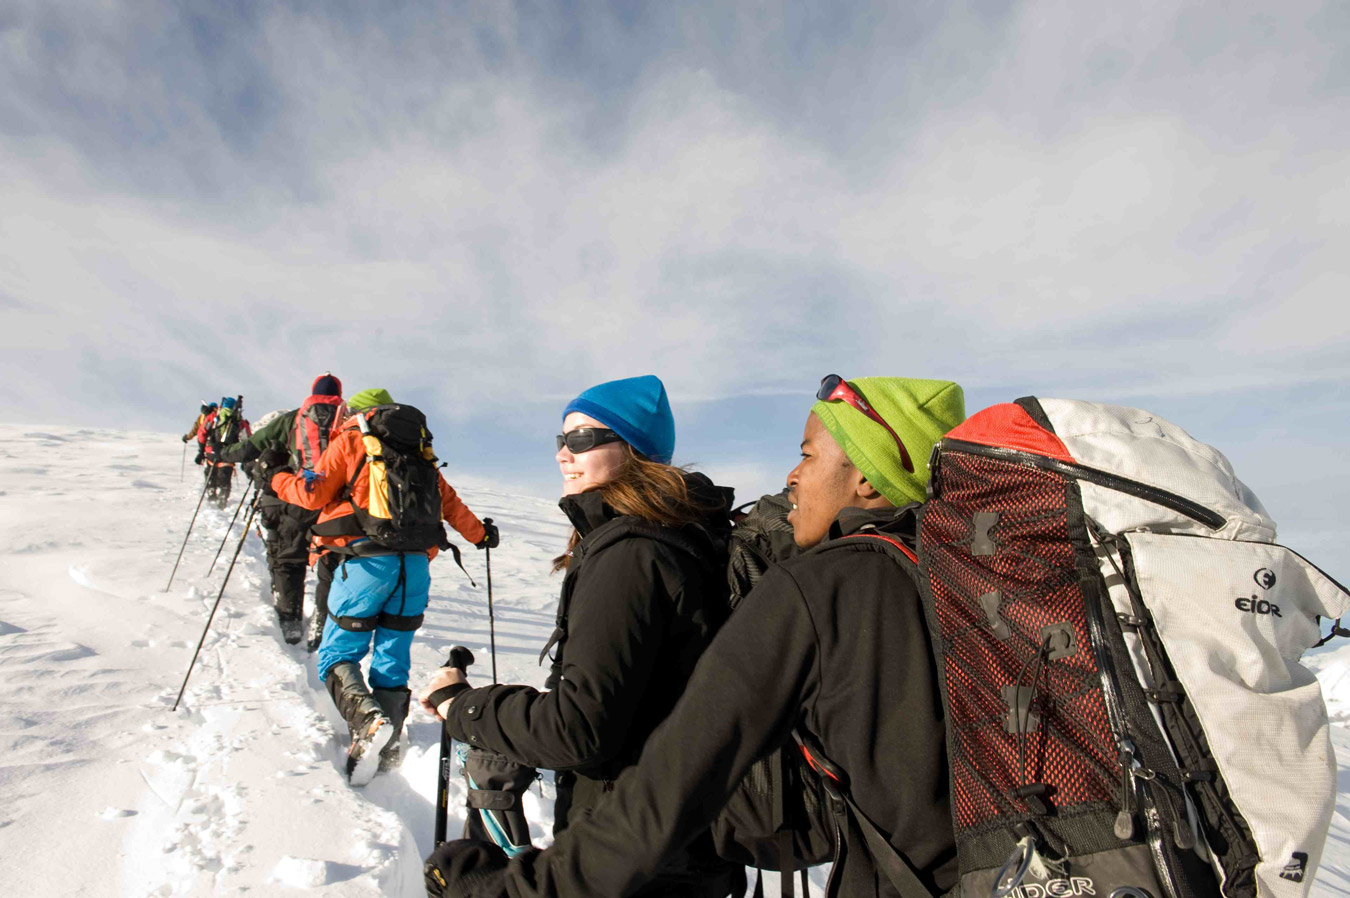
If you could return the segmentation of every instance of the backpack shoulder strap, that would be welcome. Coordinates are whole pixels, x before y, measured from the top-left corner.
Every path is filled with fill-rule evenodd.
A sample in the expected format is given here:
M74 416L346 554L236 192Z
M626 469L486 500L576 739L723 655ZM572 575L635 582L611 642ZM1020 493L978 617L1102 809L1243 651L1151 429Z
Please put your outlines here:
M859 835L876 867L904 898L933 898L933 893L922 882L907 859L897 850L856 804L848 787L848 777L842 770L826 758L818 744L795 728L792 734L809 766L819 775L836 821L837 831L842 844L836 842L836 863L841 848L856 842Z
M890 545L901 552L905 557L915 564L919 563L917 554L897 537L877 531L870 531L851 534L840 539L872 539L879 540Z
M698 562L707 565L706 552L700 550L693 540L677 531L636 518L626 517L610 523L609 529L595 537L586 548L587 559L603 549L630 538L646 538L669 546L690 556ZM568 614L570 608L571 590L569 586L569 572L560 601L554 630L539 654L538 662L541 666L552 649L566 638Z

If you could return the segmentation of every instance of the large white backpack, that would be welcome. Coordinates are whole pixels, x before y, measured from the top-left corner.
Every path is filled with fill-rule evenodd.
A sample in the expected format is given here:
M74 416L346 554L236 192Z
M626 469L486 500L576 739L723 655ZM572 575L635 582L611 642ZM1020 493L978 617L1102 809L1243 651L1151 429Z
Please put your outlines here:
M1339 619L1350 606L1348 591L1295 552L1275 543L1277 526L1221 453L1161 418L1140 410L1079 401L1033 398L987 408L953 430L933 452L930 497L919 526L920 571L947 712L953 802L963 895L1062 898L1073 896L1175 898L1305 898L1320 860L1334 807L1337 781L1327 715L1318 682L1299 658L1319 640L1319 618Z

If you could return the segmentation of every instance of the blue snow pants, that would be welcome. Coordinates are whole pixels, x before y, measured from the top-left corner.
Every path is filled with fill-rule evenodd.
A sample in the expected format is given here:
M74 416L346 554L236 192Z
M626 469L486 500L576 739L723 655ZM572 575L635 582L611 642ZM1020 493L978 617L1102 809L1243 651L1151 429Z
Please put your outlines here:
M402 575L400 579L400 555L347 558L335 571L328 601L329 615L318 652L317 665L320 681L325 680L330 668L341 662L359 663L370 650L373 637L374 649L368 684L373 688L393 688L407 685L410 669L410 650L414 631L388 629L377 625L373 631L356 632L341 629L334 619L340 617L372 618L382 613L409 617L422 614L427 606L430 582L428 557L421 552L402 555Z

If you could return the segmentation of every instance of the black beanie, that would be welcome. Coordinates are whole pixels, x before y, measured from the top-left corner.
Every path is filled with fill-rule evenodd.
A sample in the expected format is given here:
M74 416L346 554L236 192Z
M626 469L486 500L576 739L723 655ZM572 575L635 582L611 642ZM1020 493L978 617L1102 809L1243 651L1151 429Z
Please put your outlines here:
M314 381L310 395L330 396L341 397L342 393L342 386L340 380L328 372L326 372Z

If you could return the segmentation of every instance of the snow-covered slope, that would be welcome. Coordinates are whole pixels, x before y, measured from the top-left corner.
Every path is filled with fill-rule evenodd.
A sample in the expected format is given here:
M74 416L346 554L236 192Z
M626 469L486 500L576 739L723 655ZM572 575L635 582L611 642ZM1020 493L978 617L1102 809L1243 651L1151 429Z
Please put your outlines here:
M239 535L237 524L212 576L205 573L225 534L230 515L203 507L171 591L163 591L199 493L198 468L179 481L181 447L171 435L0 425L0 740L0 864L8 893L20 895L287 895L301 889L332 896L422 896L421 859L431 850L439 725L415 709L408 729L409 749L403 769L355 792L340 773L345 732L303 649L282 644L271 611L261 541L248 536L179 711L169 711ZM499 679L541 685L545 674L535 659L551 630L558 583L546 571L568 535L567 524L552 502L505 494L448 473L472 509L499 522L504 542L492 555ZM444 555L432 564L432 602L413 648L414 687L460 642L479 657L471 678L489 680L488 623L482 553L464 555L476 587ZM1350 895L1350 764L1341 764L1337 818L1314 895ZM1315 656L1336 720L1350 725L1350 647ZM547 844L554 791L547 775L526 802L536 844ZM451 784L452 835L462 826L463 787L457 773ZM1350 730L1335 727L1337 754L1350 763ZM823 884L824 870L815 870L813 893Z
M163 591L200 491L199 470L190 464L180 484L181 448L173 436L0 425L0 753L0 862L9 892L31 895L279 895L299 886L334 895L423 895L421 860L431 850L439 731L436 722L415 710L409 729L410 750L402 771L354 792L341 775L342 726L305 650L281 643L273 618L261 540L249 535L178 712L169 711L237 541L237 524L213 575L205 576L230 517L204 505L171 590ZM557 583L546 572L569 530L554 504L461 484L464 498L478 514L497 519L505 539L492 558L499 672L504 680L543 684L535 656L551 630ZM469 548L465 557L477 588L444 556L433 563L433 601L413 649L415 685L459 643L468 644L480 661L470 675L491 679L483 554ZM552 816L550 782L529 808L542 843ZM463 818L461 781L455 777L450 803Z

